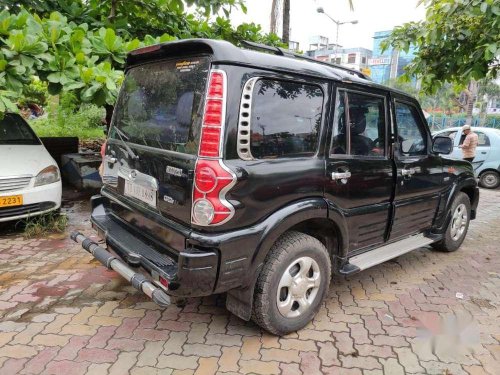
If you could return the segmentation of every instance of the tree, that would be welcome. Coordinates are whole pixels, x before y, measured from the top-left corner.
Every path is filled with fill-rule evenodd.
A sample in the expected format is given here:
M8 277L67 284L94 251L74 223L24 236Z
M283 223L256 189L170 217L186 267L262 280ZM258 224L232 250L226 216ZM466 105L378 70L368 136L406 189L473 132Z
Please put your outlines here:
M196 18L192 15L186 14L185 10L186 6L194 6L198 14L205 18L222 10L227 18L232 8L240 8L246 11L243 0L152 0L145 1L139 0L19 0L15 2L11 0L0 0L0 8L5 9L12 13L17 13L24 9L43 18L48 18L52 12L58 12L67 18L68 22L73 22L77 24L86 23L92 28L98 28L102 27L114 29L117 34L123 37L132 37L143 38L147 35L161 35L165 33L176 35L185 32L189 33L192 22L196 22Z
M292 0L283 0L283 24L282 39L284 43L288 46L290 39L290 1Z
M274 45L282 46L281 40L274 34L263 34L260 26L253 24L243 24L234 29L227 18L217 17L212 23L205 19L192 19L186 29L178 30L173 34L166 33L155 36L147 35L140 39L127 36L121 36L112 28L94 28L86 23L77 24L58 12L53 12L47 17L41 17L22 9L17 15L4 10L0 14L0 117L6 111L17 111L15 103L23 92L23 87L30 83L33 76L39 77L41 81L48 83L49 93L54 95L64 91L73 93L79 102L87 102L110 108L115 102L118 90L123 78L123 70L127 52L142 46L169 41L180 38L201 37L216 39L225 39L237 44L244 39Z
M391 45L395 48L408 51L411 45L416 46L417 50L414 59L406 68L406 77L415 76L419 78L425 91L434 92L443 84L447 82L464 87L468 86L470 82L486 78L496 77L499 69L500 43L500 2L496 0L421 0L419 4L427 5L426 20L419 22L411 22L395 28L385 43L385 47Z
M271 18L270 27L271 33L277 33L277 29L278 19L281 15L283 22L282 29L282 42L288 46L290 39L290 6L291 0L273 0L271 8ZM351 11L354 10L353 4L353 0L348 0L349 8L350 6ZM282 5L282 11L280 15L279 9Z

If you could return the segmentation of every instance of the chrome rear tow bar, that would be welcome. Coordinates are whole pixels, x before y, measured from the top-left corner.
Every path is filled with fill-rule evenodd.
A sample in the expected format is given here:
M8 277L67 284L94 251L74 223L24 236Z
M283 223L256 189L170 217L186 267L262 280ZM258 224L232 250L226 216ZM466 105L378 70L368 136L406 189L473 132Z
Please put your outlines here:
M162 307L168 307L171 303L170 297L160 288L155 285L141 273L138 273L133 270L125 263L81 233L76 231L71 233L70 238L74 241L82 245L83 249L84 249L91 254L106 267L115 271L123 277L137 289L141 291L153 300L157 304Z

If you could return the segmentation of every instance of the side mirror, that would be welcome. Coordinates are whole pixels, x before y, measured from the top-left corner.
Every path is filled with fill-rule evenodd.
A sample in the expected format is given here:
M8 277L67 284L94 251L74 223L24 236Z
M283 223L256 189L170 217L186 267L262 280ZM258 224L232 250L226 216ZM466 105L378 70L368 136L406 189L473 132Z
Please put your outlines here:
M453 148L453 141L447 136L436 136L433 138L432 147L432 152L438 154L449 154L452 152Z

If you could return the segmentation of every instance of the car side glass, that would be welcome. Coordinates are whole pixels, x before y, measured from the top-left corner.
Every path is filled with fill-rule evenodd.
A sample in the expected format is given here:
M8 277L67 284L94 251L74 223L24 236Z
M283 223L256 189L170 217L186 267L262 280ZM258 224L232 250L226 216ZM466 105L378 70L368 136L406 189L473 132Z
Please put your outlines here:
M476 132L476 133L478 136L478 146L490 146L490 144L489 137L484 133L480 132Z
M385 153L385 99L382 97L354 92L347 92L348 100L350 131L351 154L358 156L383 157Z
M346 122L347 124L345 108L346 109L345 97L346 95L344 91L339 91L339 96L335 110L335 114L333 128L333 135L330 154L341 155L347 154L347 135Z
M404 103L396 102L395 106L396 108L396 121L398 134L398 138L400 145L400 149L403 154L407 156L424 155L427 153L427 149L425 133L422 127L422 125L415 107Z

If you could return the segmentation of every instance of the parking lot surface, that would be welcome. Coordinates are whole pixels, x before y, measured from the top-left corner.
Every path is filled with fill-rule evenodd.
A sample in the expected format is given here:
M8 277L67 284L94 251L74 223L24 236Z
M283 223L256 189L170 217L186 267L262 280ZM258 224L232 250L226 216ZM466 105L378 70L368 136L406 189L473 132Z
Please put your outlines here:
M91 236L86 202L78 202L68 210L70 222L67 234L27 240L17 233L0 236L0 374L212 374L216 373L301 374L500 374L500 191L481 190L478 218L472 222L465 242L457 252L446 254L423 248L348 278L334 277L328 297L313 322L299 332L280 338L267 334L252 323L242 321L224 310L224 295L190 300L185 307L159 308L112 271L107 270L68 238L69 231L77 229Z

